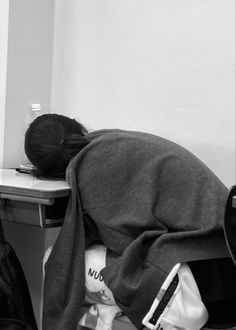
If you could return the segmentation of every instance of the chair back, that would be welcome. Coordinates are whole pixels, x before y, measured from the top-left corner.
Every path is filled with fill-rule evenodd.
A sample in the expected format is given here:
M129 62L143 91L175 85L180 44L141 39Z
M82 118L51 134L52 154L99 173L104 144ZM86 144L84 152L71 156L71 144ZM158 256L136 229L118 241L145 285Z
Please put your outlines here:
M236 266L236 185L235 185L230 189L227 201L225 210L224 223L224 231L227 244L229 250L234 263Z

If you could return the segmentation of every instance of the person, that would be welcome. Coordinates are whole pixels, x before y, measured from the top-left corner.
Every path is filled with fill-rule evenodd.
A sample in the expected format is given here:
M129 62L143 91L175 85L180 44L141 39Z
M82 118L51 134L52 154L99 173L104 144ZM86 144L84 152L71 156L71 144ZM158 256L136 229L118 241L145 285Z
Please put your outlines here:
M37 175L54 177L65 176L71 187L71 195L63 225L46 265L44 292L43 329L59 329L75 330L79 319L84 294L85 252L88 247L94 244L102 244L107 247L106 258L106 266L102 269L101 274L107 286L112 292L116 303L137 329L160 329L162 320L181 283L178 275L181 265L186 265L191 272L199 290L202 301L208 312L208 325L228 323L235 323L236 287L235 281L236 272L225 241L223 229L224 210L229 190L204 163L186 149L175 143L153 134L115 129L106 129L89 132L82 124L70 118L56 114L45 114L35 119L30 125L25 134L25 153L37 170ZM189 324L186 329L196 329Z

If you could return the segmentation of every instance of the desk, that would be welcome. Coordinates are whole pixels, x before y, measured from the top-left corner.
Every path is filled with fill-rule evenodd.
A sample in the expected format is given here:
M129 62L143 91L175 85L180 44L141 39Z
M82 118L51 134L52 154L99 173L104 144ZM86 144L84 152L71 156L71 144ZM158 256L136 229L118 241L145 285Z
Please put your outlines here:
M70 193L70 189L65 180L44 180L36 178L29 174L18 173L13 169L0 169L0 215L3 220L35 226L39 226L43 228L49 228L61 226L65 213Z
M67 206L70 193L70 188L64 180L41 180L29 174L18 173L13 169L0 169L0 216L3 221L3 227L6 238L13 247L22 265L29 287L36 319L40 329L42 310L42 294L43 288L42 259L47 248L55 242L63 220Z

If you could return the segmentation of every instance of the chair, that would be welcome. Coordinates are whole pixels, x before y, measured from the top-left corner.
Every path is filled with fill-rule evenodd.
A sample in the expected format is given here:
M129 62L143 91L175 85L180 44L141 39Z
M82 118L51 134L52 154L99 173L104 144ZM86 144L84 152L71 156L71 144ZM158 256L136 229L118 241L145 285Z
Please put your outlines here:
M227 201L226 205L224 221L224 229L225 237L227 244L229 250L234 263L236 266L236 185L234 185L230 190Z
M228 248L230 252L230 254L235 265L236 267L236 185L234 185L230 190L228 196L226 204L224 219L224 229L225 237ZM236 324L234 323L235 324L219 325L213 326L208 328L204 328L204 330L219 329L219 330L224 329L230 329L235 330L236 328Z

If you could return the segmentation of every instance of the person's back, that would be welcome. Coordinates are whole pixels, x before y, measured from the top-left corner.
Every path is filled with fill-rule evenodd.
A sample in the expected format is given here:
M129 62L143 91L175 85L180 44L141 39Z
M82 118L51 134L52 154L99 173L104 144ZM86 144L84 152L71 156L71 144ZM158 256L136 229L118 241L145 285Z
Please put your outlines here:
M169 232L186 231L209 227L214 224L215 228L222 228L225 203L227 198L228 190L209 168L204 165L201 161L188 151L175 143L151 134L119 130L102 130L87 134L91 142L75 158L72 164L76 161L78 180L78 185L83 201L83 208L93 219L100 218L108 225L109 221L113 221L114 210L129 212L129 221L133 224L129 234L133 237L140 235L143 230L156 225L158 219L167 228ZM119 220L119 228L122 232L122 226L127 227L127 218ZM149 211L148 223L144 223Z

